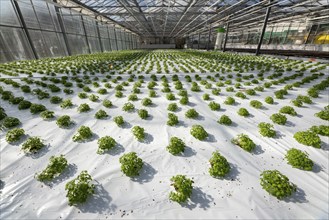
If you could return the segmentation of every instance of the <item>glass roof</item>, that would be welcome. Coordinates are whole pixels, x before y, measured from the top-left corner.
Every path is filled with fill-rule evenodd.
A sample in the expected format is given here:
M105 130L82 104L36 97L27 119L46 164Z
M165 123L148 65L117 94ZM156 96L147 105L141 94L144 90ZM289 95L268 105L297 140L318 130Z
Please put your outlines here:
M269 20L270 23L280 22L281 20L294 19L310 19L318 17L326 17L329 13L329 0L64 0L71 2L79 7L87 9L93 12L97 16L102 16L119 25L141 36L148 37L181 37L193 33L207 32L211 28L225 26L229 21L231 29L251 28L256 26L262 24L267 8L271 6L271 12Z

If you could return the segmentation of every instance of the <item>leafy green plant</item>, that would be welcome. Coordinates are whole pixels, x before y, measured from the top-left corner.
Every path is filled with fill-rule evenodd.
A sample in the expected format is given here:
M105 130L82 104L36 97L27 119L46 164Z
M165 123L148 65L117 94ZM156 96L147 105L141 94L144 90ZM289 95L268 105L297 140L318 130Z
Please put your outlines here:
M128 112L132 112L135 108L135 107L131 102L127 102L129 103L126 103L123 105L122 110Z
M240 108L237 113L241 116L246 117L250 115L249 111L245 108Z
M78 92L78 97L81 99L86 99L88 97L87 93L81 92L79 94Z
M256 94L255 90L251 89L248 89L245 91L247 95L251 95L252 96L256 95Z
M278 111L283 114L288 114L292 116L296 116L297 114L293 107L289 106L285 106L283 107Z
M58 104L62 102L64 100L60 97L58 96L54 96L50 98L50 103L54 104Z
M55 111L46 110L42 112L41 111L40 115L44 120L51 119L55 117L54 112Z
M276 132L277 131L273 130L273 125L272 125L269 123L262 122L258 124L259 132L262 136L267 137L274 137L276 136Z
M235 103L235 99L232 97L227 97L227 98L224 102L224 104L229 105L234 105Z
M175 112L178 108L177 104L175 103L170 103L167 108L168 112L169 111Z
M18 105L18 109L20 110L29 109L31 107L32 103L31 102L26 100L22 100Z
M284 115L279 113L274 113L276 114L272 114L270 117L270 118L273 122L274 123L281 125L285 125L287 121L287 117Z
M226 158L223 156L217 151L212 153L212 157L209 161L211 166L209 169L209 174L213 177L217 178L218 177L225 177L230 171L230 166Z
M103 136L105 137L100 138L97 143L98 143L98 147L97 154L102 154L106 151L110 150L115 147L116 143L116 142L112 137L108 136Z
M186 118L195 119L199 116L199 114L196 110L192 108L193 109L188 109L190 110L186 111L185 116Z
M296 132L293 137L295 138L298 143L299 141L299 143L307 146L311 146L317 148L321 148L321 140L319 136L315 133L311 131L298 131L300 132Z
M119 161L121 165L121 170L126 176L131 177L138 176L141 169L142 169L143 165L143 160L137 156L138 155L134 152L130 152L130 153L125 154L119 158Z
M172 101L176 99L174 94L172 93L168 93L166 96L167 100Z
M171 137L170 142L166 149L172 154L175 155L181 154L179 153L184 152L185 144L182 140L177 137Z
M41 139L38 137L30 137L24 142L22 146L22 150L27 153L35 153L37 152L45 146Z
M303 106L303 102L302 101L295 99L297 100L291 100L291 102L294 106L298 107L302 107Z
M116 91L115 93L115 97L120 98L124 97L123 96L123 93L120 91Z
M172 113L168 113L168 118L167 125L172 126L177 125L179 122L177 115L176 115Z
M212 101L208 104L209 108L213 111L216 111L220 109L221 108L220 104L213 101Z
M190 179L188 178L184 175L176 175L171 178L172 183L171 185L175 188L175 192L170 192L169 197L169 199L176 202L181 203L185 202L191 197L192 193L193 186L192 185L194 182Z
M116 124L120 127L121 126L125 123L123 117L121 116L115 116L113 119Z
M92 138L93 136L92 130L89 127L85 126L81 126L78 130L76 134L72 138L74 142L81 141L85 141Z
M98 119L103 119L108 117L108 114L105 112L107 111L105 111L101 109L102 110L97 111L95 114L95 118Z
M279 99L284 99L284 95L287 95L289 93L285 90L283 89L279 90L274 92L276 98Z
M183 96L180 100L179 102L181 103L179 104L186 105L189 103L189 100L188 96Z
M312 126L309 130L317 134L324 136L329 136L329 126L327 125L322 125L318 126Z
M313 161L310 159L309 158L307 153L302 151L295 148L292 148L288 150L285 156L285 157L288 161L288 165L289 163L292 167L297 168L303 170L311 171L313 169L313 165L314 165Z
M142 105L144 106L148 106L152 105L152 100L149 98L144 98L142 101Z
M209 136L207 132L205 130L201 125L193 125L190 131L190 134L195 138L199 140L204 140Z
M70 117L71 116L66 115L62 115L64 116L61 116L57 119L56 124L61 128L67 128L73 124L73 122Z
M25 135L25 133L24 129L20 128L15 128L13 129L8 131L6 135L6 140L8 143L12 143L17 142L21 139L21 137Z
M149 117L148 111L144 109L140 109L139 111L138 109L138 114L141 119L145 119Z
M78 112L81 112L79 113L83 112L87 112L91 110L90 106L86 103L81 104L78 108Z
M321 111L315 114L315 116L316 116L324 120L325 120L329 121L329 105L325 107L324 110Z
M311 98L308 96L298 95L296 99L297 100L298 100L304 103L308 104L312 104L313 103Z
M95 188L94 184L90 183L92 182L92 177L88 174L89 173L85 170L78 175L78 177L68 182L65 186L65 190L67 190L67 192L66 196L68 199L69 203L68 203L70 206L86 202L88 197L94 193L94 188Z
M64 99L60 105L61 108L71 108L73 105L72 101L70 100L72 99L66 99L65 101Z
M152 90L150 90L149 93L149 97L153 98L154 97L158 96L157 95L156 91Z
M235 96L243 99L247 99L247 97L244 93L240 92L237 92L235 95Z
M261 102L257 100L251 100L250 103L251 106L257 109L259 109L263 106Z
M113 106L112 102L110 100L106 99L102 101L104 102L102 103L104 107L109 108Z
M57 157L53 156L51 156L49 160L49 164L47 166L41 173L36 176L37 180L42 181L50 181L64 172L64 170L68 167L68 163L64 156L65 155L61 155Z
M268 104L274 104L274 99L272 97L268 96L265 98L265 102Z
M204 94L203 94L202 98L204 99L202 100L208 101L206 100L210 100L210 95L206 93Z
M278 198L278 199L282 199L291 195L292 195L292 193L296 191L296 185L290 182L289 183L289 178L284 175L277 170L266 170L262 172L260 176L261 176L260 183L263 189L267 191L270 194Z
M248 136L248 135L243 134L239 134L236 138L232 139L232 143L237 145L243 149L249 152L251 152L256 146L256 145Z
M139 126L135 126L132 128L132 132L135 137L138 141L143 141L145 138L145 133L144 128L143 128Z
M96 92L102 95L106 94L107 93L107 89L103 88L101 88Z
M226 115L222 115L218 121L216 121L220 124L227 125L231 125L232 124L232 120Z
M135 94L131 94L130 96L129 94L128 101L137 101L138 99L137 95Z
M47 110L45 106L41 104L37 104L33 103L33 105L32 103L30 107L30 111L32 114L36 114L44 111Z
M3 120L2 125L5 128L12 128L17 126L21 124L20 120L18 118L12 117L7 117Z
M89 96L89 100L93 102L97 102L99 100L99 96L95 95L96 94L92 94Z

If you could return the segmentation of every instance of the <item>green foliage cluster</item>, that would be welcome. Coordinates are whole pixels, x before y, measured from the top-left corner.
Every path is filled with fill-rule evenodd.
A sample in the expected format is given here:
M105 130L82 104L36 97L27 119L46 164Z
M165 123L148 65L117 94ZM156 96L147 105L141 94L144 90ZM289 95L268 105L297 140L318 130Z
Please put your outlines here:
M224 102L224 104L229 105L234 105L235 103L235 99L232 97L227 97L227 98Z
M325 109L315 114L315 116L316 116L324 120L325 120L329 121L329 105L327 105L327 106L323 108Z
M257 109L260 109L262 107L262 103L260 101L256 100L251 100L250 103L251 106Z
M55 117L54 112L55 111L46 110L44 112L43 110L40 114L40 115L44 120L51 119Z
M285 115L278 113L274 113L276 114L272 114L270 118L273 122L274 123L281 125L285 125L287 121L287 117Z
M29 109L31 107L32 103L31 102L26 100L22 100L18 105L18 109L20 110Z
M101 109L95 113L95 118L98 119L103 119L108 117L108 114L106 113L107 112Z
M138 114L141 119L145 119L149 117L148 111L145 109L139 109L138 112Z
M67 192L66 196L68 200L70 206L75 205L86 202L88 197L94 193L94 191L95 185L91 183L92 181L92 177L88 174L89 173L85 170L78 175L78 177L68 182L65 186L65 190L67 190Z
M7 128L12 128L17 126L21 124L20 120L18 118L12 117L5 117L3 121L2 122L2 127Z
M177 104L175 103L170 103L167 108L168 112L169 111L175 112L178 108Z
M79 113L83 112L87 112L91 110L90 106L86 103L82 103L84 104L80 104L80 106L78 108L78 112L81 112Z
M220 104L215 102L216 101L212 101L208 104L209 108L213 111L216 111L220 109L221 108Z
M262 188L266 190L268 193L278 198L278 199L282 199L291 195L292 195L292 193L296 191L296 185L289 182L289 178L284 175L277 170L266 170L261 173L260 185L261 183Z
M223 114L217 122L220 124L225 125L231 125L232 124L232 120L228 117L230 116L224 115Z
M300 132L296 132L293 137L295 138L295 140L301 144L308 146L311 146L317 148L321 148L321 140L319 136L315 133L311 131L298 131Z
M193 125L190 131L190 134L195 138L199 140L203 140L207 138L209 136L207 132L205 130L201 125Z
M185 202L191 197L192 193L193 186L192 185L194 182L190 179L188 178L184 175L176 175L171 178L172 183L171 185L175 188L175 192L170 192L169 197L169 199L176 202L181 203Z
M181 154L179 153L184 152L185 144L182 140L177 137L171 137L170 142L168 146L166 148L171 154L176 155Z
M21 137L25 135L25 133L24 129L20 128L15 128L13 129L8 131L6 135L6 140L8 143L12 143L17 142L21 139Z
M209 161L211 166L209 169L209 174L213 177L217 178L218 177L225 177L230 171L230 166L226 158L223 156L217 151L212 153L212 157Z
M278 111L283 114L288 114L292 116L296 116L297 114L293 107L289 106L285 106L283 107Z
M265 102L268 104L274 104L274 99L272 97L268 96L265 98Z
M241 116L246 117L250 115L249 111L245 108L240 108L237 113Z
M121 170L125 175L129 177L138 176L140 171L141 170L143 166L143 162L141 158L139 158L135 152L132 152L125 154L119 158L119 162L121 163Z
M273 127L274 126L269 123L262 122L258 124L259 132L262 136L267 137L274 137L276 136L276 132L273 128Z
M37 104L33 103L33 105L32 103L30 107L30 111L32 114L36 114L44 111L47 110L45 106L41 104Z
M237 145L243 149L249 152L251 152L256 146L256 145L248 136L248 135L243 134L239 134L236 138L232 139L232 143Z
M145 106L151 106L153 104L151 99L149 98L144 98L142 101L142 105Z
M322 125L318 126L313 126L310 128L310 132L311 131L319 135L325 136L329 136L329 126L327 125Z
M97 154L102 154L106 151L110 150L115 147L116 143L116 142L112 137L108 136L104 136L99 139L97 143L98 143L98 147Z
M119 127L123 125L125 122L122 116L115 116L113 119L114 121Z
M132 128L132 132L134 136L135 136L138 141L143 141L145 137L145 133L144 128L143 128L139 126L135 126Z
M185 116L186 118L195 119L199 116L199 114L196 110L192 108L192 109L187 110L185 114Z
M93 137L93 133L92 131L89 127L85 126L81 126L78 130L76 134L72 138L74 142L83 141L90 139Z
M110 100L106 99L104 99L102 104L103 104L104 107L109 108L113 106L112 102Z
M123 105L122 110L126 112L130 112L134 110L135 108L135 107L131 102L127 102L129 103L126 103Z
M47 166L41 173L36 176L37 180L42 181L50 181L54 179L54 178L58 176L68 167L68 163L64 155L61 155L57 157L53 156L51 156L49 160L49 164Z
M288 150L285 156L285 157L288 161L288 165L289 163L292 167L297 168L303 170L311 171L313 169L313 165L314 165L313 161L310 159L309 158L307 153L302 151L295 148L290 148L292 149Z
M168 118L167 125L172 126L177 125L179 122L177 115L176 115L173 113L168 113Z
M22 146L22 150L27 153L36 153L42 148L45 146L41 139L38 137L30 137L24 142Z
M66 99L62 101L60 105L61 108L66 108L64 109L70 108L74 105L73 104L71 100L72 99Z
M61 97L57 96L52 96L50 99L50 103L54 104L58 104L62 102L63 100Z
M61 128L68 128L71 124L72 126L73 122L70 117L71 116L66 115L62 115L64 116L61 116L57 119L56 124Z
M89 100L93 102L97 102L99 100L99 96L95 95L96 94L92 94L89 96Z

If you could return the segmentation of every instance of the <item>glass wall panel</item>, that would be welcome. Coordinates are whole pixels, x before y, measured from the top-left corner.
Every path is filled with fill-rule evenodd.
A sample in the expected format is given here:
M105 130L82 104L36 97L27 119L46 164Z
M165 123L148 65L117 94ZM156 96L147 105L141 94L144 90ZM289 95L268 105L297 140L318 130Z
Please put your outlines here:
M101 49L99 43L99 39L95 37L89 37L88 35L88 41L91 52L92 53L102 52L101 51Z
M13 28L1 27L0 32L0 62L6 62L16 60L33 59L34 57L30 46L27 40L26 36L21 28Z
M115 39L110 39L111 47L112 50L118 50L117 45Z
M46 30L55 30L53 22L48 9L47 3L44 1L36 0L34 0L32 1L34 6L35 12L37 16L38 20L40 24L40 28Z
M101 39L104 51L111 51L110 39L104 38Z
M50 57L51 55L49 48L47 46L44 41L42 34L42 32L38 30L29 30L29 32L32 42L37 53L40 58L46 57Z
M72 55L81 54L85 54L89 53L88 46L86 41L85 36L80 35L68 34L67 35L68 41L70 49L72 53Z
M21 26L16 14L16 13L10 0L0 0L0 24L12 26Z
M49 48L49 52L52 57L55 57L67 55L66 48L65 50L64 40L61 34L58 34L54 32L52 32L42 31L46 47Z
M22 14L27 27L30 28L34 28L38 29L40 28L38 20L36 16L32 5L30 1L18 1L18 4Z

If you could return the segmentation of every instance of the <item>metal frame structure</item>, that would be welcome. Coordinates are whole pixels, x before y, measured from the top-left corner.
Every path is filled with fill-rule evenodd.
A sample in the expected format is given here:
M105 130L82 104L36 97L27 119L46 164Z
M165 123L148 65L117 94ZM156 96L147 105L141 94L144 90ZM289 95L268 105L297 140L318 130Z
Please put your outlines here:
M68 6L76 9L81 8L85 8L94 13L94 16L103 16L110 21L119 25L138 34L142 37L158 37L162 38L167 37L171 38L178 37L185 37L199 32L203 33L208 31L208 25L215 28L226 24L229 19L232 30L251 28L260 25L266 13L267 8L271 7L271 15L267 22L272 23L295 17L306 20L323 16L327 20L326 16L329 12L329 0L275 0L271 1L265 0L64 0L73 2L75 6Z

